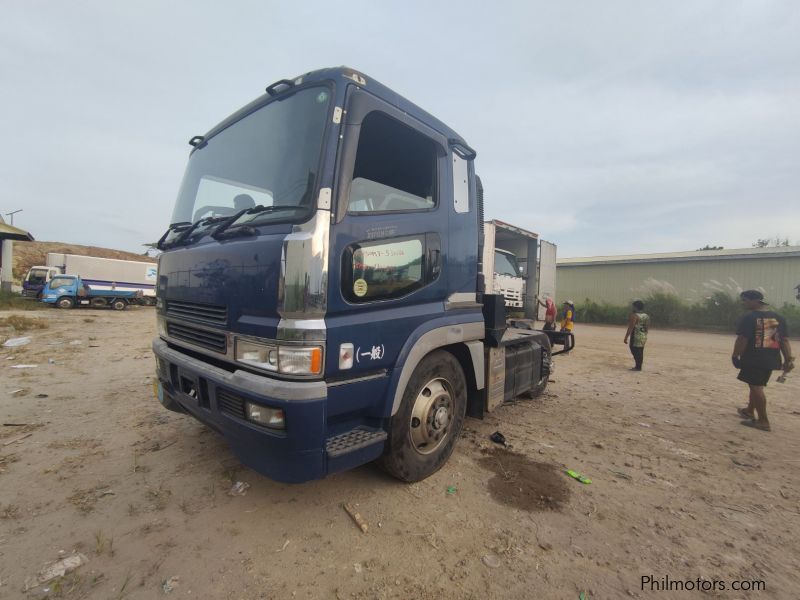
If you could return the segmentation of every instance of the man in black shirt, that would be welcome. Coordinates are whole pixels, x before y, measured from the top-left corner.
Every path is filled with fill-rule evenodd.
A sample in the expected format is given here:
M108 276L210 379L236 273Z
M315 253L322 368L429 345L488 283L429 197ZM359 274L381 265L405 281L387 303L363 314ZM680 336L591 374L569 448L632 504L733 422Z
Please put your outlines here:
M765 388L773 370L791 371L794 367L785 319L769 309L762 293L756 290L747 290L740 294L743 305L749 312L742 317L737 328L737 336L733 351L732 360L735 367L740 369L738 379L748 384L750 388L749 403L747 407L738 409L739 414L746 419L741 424L770 432L770 425L767 417Z

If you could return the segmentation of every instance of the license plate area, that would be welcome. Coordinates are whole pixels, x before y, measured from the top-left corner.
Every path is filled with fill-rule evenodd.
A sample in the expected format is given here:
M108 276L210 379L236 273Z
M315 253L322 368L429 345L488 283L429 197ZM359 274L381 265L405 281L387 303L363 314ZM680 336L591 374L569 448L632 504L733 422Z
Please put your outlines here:
M175 381L177 391L182 395L184 401L189 401L201 408L209 409L209 400L208 387L205 380L194 375L183 371L179 369Z

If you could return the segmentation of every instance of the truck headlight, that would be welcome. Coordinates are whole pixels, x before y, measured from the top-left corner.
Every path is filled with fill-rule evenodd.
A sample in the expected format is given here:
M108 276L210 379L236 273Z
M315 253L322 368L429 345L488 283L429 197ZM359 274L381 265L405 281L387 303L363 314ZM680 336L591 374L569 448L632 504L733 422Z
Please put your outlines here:
M269 371L293 375L317 375L322 373L322 348L317 346L309 347L285 346L274 345L236 338L235 343L235 361Z
M322 349L319 347L301 347L283 346L279 348L279 368L282 373L298 375L315 375L322 373Z
M237 338L235 342L235 360L255 367L272 371L278 371L278 347L267 345L240 339Z

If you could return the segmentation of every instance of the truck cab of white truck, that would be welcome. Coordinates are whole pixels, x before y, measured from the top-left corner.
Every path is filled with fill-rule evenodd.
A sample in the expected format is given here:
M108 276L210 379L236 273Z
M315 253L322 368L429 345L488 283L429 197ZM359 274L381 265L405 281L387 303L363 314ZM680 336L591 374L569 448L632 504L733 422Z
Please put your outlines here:
M23 281L23 288L22 295L28 297L38 297L46 284L55 276L61 274L60 268L44 265L37 265L30 268Z
M525 288L525 281L520 270L517 257L512 253L502 249L496 248L494 258L493 286L495 293L500 294L504 297L506 307L522 309L524 305L523 301Z

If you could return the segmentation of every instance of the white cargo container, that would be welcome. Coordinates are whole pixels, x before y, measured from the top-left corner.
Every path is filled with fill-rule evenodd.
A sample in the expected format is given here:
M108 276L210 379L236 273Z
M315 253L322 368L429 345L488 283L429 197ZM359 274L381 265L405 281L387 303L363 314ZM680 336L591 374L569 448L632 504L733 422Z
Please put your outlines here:
M538 234L498 220L484 222L483 272L487 274L484 282L486 293L503 295L507 308L525 313L527 319L536 319L538 314L536 296L543 297L548 294L555 300L556 245L540 240Z

